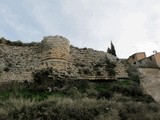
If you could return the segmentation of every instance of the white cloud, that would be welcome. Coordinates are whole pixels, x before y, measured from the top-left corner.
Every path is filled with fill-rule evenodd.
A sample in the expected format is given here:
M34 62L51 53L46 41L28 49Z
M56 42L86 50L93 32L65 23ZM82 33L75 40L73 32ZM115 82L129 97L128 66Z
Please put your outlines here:
M0 28L8 31L3 31L3 34L1 35L7 35L7 38L12 39L13 39L13 36L8 35L10 34L5 33L10 30L15 34L14 37L15 35L17 39L15 40L19 39L26 40L30 38L30 37L34 37L34 36L39 34L39 31L35 29L35 28L30 25L25 23L26 22L21 21L21 16L20 16L17 14L13 12L12 11L9 7L4 4L1 4L0 7L1 8L0 15L2 19L0 21L1 26L4 26ZM20 35L25 35L24 38Z
M131 47L138 43L141 44L142 40L144 42L149 41L149 36L147 32L146 26L148 25L148 17L147 13L143 8L147 9L148 10L147 8L150 4L143 5L144 1L130 1L118 0L108 1L104 0L100 1L92 0L80 0L82 1L67 0L63 6L64 12L68 15L73 18L73 20L77 22L77 28L80 32L85 30L80 37L83 38L85 45L96 48L97 49L105 50L107 49L107 45L112 39L115 44L117 48L118 54L121 57L126 57L134 52L134 47ZM87 33L87 37L86 35L85 33Z
M147 56L149 56L153 54L153 51L157 51L157 53L159 49L160 51L160 47L158 42L156 41L152 41L154 42L141 43L136 45L137 52L138 51L146 51Z
M118 57L127 57L136 52L146 51L149 55L154 48L158 51L160 51L160 47L156 47L157 43L154 41L159 41L160 37L160 1L156 0L132 0L128 1L124 0L103 0L99 1L95 0L47 0L23 0L21 3L23 7L24 13L27 17L24 18L17 13L16 13L11 10L12 4L5 4L5 7L3 6L0 12L0 14L3 19L0 20L0 24L11 28L22 40L22 36L26 39L38 39L42 38L42 36L59 34L70 39L71 43L79 47L92 47L92 48L106 51L107 47L110 46L110 41L112 40L117 50ZM5 30L0 29L1 33L6 33ZM29 19L30 22L26 22L25 18ZM9 33L8 36L12 36ZM23 34L19 36L18 34Z

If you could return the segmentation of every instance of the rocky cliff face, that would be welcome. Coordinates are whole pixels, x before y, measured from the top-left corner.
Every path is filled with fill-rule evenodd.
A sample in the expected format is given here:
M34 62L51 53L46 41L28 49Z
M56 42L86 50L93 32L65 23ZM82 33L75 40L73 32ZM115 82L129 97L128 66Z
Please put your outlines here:
M155 100L156 101L159 103L160 103L160 92L159 94L160 88L160 69L150 68L140 68L138 69L141 75L141 84L144 89L145 92L153 97Z
M70 45L69 41L65 38L60 36L47 36L49 37L44 37L44 38L41 43L25 45L20 43L16 44L5 40L0 40L0 82L3 82L15 80L21 81L26 80L31 80L33 79L32 75L37 71L42 69L51 68L59 75L63 75L70 76L74 77L78 79L92 79L90 80L100 79L121 78L127 78L128 76L127 72L126 71L125 60L120 60L114 56L102 51L97 51L92 49L84 48L82 49L71 46ZM114 72L115 73L114 77L109 75L109 71L113 73ZM110 62L113 66L109 66Z

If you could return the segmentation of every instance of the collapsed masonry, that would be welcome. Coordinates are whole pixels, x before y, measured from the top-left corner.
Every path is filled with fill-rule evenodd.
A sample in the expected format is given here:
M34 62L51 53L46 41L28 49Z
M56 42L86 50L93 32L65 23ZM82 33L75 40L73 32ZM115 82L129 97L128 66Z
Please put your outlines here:
M84 48L82 49L71 46L70 45L69 41L65 38L61 36L47 36L49 37L44 37L41 43L25 45L16 45L6 42L8 41L2 40L0 42L0 82L3 82L15 80L21 81L28 80L33 80L33 74L37 71L48 68L52 68L57 76L62 76L62 75L70 77L73 77L77 79L100 80L107 80L111 78L112 77L108 75L107 66L107 65L105 61L106 58L115 63L117 65L114 69L116 74L113 79L120 78L127 78L128 76L127 72L126 71L125 60L120 60L118 59L114 56L102 51L98 51L91 49Z

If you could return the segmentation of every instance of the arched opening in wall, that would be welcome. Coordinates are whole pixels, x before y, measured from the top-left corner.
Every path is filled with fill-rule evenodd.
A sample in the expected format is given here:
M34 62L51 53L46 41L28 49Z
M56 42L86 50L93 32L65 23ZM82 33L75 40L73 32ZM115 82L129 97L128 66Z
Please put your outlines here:
M134 62L134 65L136 65L136 62Z

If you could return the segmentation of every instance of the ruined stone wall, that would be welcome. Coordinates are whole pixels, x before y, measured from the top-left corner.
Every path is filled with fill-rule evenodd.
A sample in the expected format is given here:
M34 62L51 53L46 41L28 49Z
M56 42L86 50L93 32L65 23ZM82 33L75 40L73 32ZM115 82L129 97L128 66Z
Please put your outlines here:
M160 70L155 68L140 68L138 69L141 75L141 79L140 81L141 85L146 93L152 96L155 100L156 101L159 103L160 103L160 96L159 92L160 88Z
M32 78L32 72L39 68L40 60L40 56L41 56L39 52L39 47L37 46L11 46L3 44L0 44L0 78L0 82L4 81L19 80L17 81L27 80L31 80Z
M154 55L157 66L160 68L160 53L157 53Z
M70 58L70 45L69 41L65 38L60 36L56 36L54 37L50 36L48 37L44 37L44 38L41 43L42 49L42 59L41 57L42 64L42 68L51 67L54 69L58 70L58 71L62 70L66 70L69 66Z
M74 47L71 46L71 57L73 62L72 67L72 69L74 76L78 76L76 77L81 79L100 80L107 80L112 78L108 75L108 73L106 59L108 59L112 62L116 64L115 70L116 74L115 78L128 78L127 68L123 62L116 57L112 55L102 51L98 51L91 49L84 48L82 49Z
M150 68L157 68L158 67L156 63L155 57L153 56L149 56L151 57L146 58L135 63L134 65L139 67Z
M127 59L129 63L134 65L136 62L145 58L146 58L146 54L143 52L139 52L141 53L136 53L132 55Z
M123 78L121 79L125 78L128 78L127 68L128 68L126 61L127 60L118 60L116 63L116 69L115 67L116 74L116 78L120 79Z
M156 53L156 54L150 56L144 59L140 60L136 62L135 63L134 65L139 67L150 68L160 68L160 53Z
M69 42L66 38L59 36L49 36L43 38L42 42L32 46L21 46L7 45L4 43L0 43L0 82L16 80L20 81L29 80L33 80L33 73L34 73L39 70L49 68L53 68L53 69L58 76L62 75L69 76L79 79L87 79L96 80L100 79L102 80L107 79L105 80L110 79L110 76L108 76L108 72L107 67L106 58L115 63L116 65L115 69L116 75L114 78L127 78L128 76L125 65L121 60L118 60L118 58L112 55L102 51L97 51L92 49L88 49L86 48L80 49L72 46L71 47Z
M54 70L61 71L66 71L68 68L70 64L70 47L69 42L66 38L59 36L51 36L47 37L44 37L44 38L41 43L38 44L34 46L20 46L8 45L1 43L0 46L0 82L5 81L9 81L16 80L20 81L27 80L32 80L33 78L33 73L37 71L38 70L48 68L53 68Z

